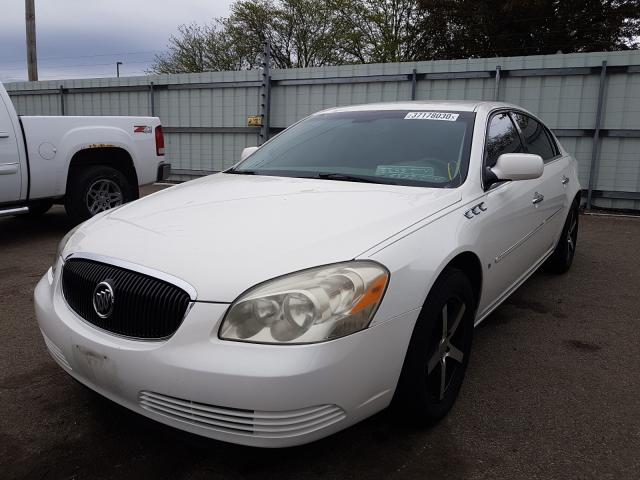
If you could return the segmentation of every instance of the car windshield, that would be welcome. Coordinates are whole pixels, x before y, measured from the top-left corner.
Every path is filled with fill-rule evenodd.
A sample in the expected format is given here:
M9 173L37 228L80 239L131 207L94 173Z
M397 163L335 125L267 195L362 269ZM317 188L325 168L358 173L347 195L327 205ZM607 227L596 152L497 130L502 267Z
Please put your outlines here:
M277 136L227 173L283 176L431 187L457 187L466 179L475 113L469 112L443 111L384 111L356 111L321 113L305 119Z

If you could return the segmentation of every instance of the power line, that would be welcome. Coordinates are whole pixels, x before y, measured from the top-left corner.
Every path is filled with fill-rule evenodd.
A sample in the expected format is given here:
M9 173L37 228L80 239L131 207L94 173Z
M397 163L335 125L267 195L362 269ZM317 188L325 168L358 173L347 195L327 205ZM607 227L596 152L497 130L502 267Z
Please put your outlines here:
M112 62L108 63L94 64L86 64L64 65L45 65L47 66L40 65L42 68L55 69L71 68L86 67L109 66L113 66L115 64ZM153 61L151 58L150 60L129 62L124 62L123 65L145 64L149 64ZM2 71L9 70L14 70L12 71L20 70L24 70L24 67L12 67L10 68L2 68Z
M165 50L147 50L149 51L125 52L120 52L97 54L84 55L66 56L44 57L38 57L38 61L45 60L70 59L87 58L102 57L106 56L129 55L133 55L153 53L159 53ZM2 61L1 63L15 63L24 62L24 58L19 59Z

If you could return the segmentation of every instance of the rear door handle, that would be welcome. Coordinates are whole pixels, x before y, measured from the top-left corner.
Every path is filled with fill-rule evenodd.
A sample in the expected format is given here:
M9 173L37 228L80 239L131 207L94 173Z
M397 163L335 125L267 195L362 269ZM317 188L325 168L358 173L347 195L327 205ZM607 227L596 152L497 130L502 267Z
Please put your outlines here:
M536 192L533 197L532 202L534 205L539 203L543 201L544 199L544 195L540 194L541 193Z
M0 131L0 138L9 138L9 133L7 132Z
M569 183L569 178L567 176L563 175L561 181L563 185L565 185Z

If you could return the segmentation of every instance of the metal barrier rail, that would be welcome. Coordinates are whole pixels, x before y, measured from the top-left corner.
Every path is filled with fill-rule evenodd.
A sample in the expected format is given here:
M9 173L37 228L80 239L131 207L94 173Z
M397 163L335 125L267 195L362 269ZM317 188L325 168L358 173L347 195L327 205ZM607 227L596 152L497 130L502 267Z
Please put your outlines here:
M608 66L605 60L600 66L584 67L520 69L502 69L499 64L494 70L480 70L476 71L420 73L414 68L410 73L350 76L319 77L296 79L273 79L269 70L270 60L270 50L267 44L265 48L261 80L254 80L204 83L158 84L151 82L147 85L112 86L102 87L65 87L61 85L56 89L42 89L14 90L7 92L12 96L43 95L58 95L60 99L60 113L65 116L65 96L77 93L140 92L148 91L150 97L150 114L155 117L155 96L158 91L169 90L216 89L227 88L258 88L260 97L260 112L263 119L261 127L208 127L164 126L164 131L169 134L178 133L210 134L217 133L258 133L260 143L266 141L271 134L281 131L286 127L274 127L270 125L271 90L279 86L350 84L411 81L411 101L416 99L417 83L423 81L495 78L494 99L499 99L501 80L506 78L544 76L600 75L600 79L594 128L590 129L552 129L558 137L589 137L593 138L588 187L586 191L586 207L591 208L593 198L629 199L640 200L640 192L606 191L594 190L595 174L599 165L601 138L640 138L640 129L602 129L602 113L604 108L607 74L640 73L640 65Z

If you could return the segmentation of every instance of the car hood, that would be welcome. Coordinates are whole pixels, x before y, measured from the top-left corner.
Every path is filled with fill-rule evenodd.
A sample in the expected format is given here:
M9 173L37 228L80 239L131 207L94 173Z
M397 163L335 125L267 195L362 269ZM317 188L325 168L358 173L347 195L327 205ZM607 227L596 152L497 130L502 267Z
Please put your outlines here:
M345 182L341 181L227 174L217 174L166 189L87 222L72 236L65 249L64 255L83 252L115 258L167 273L188 282L196 288L198 300L231 302L245 290L260 282L301 269L352 259L372 247L413 224L459 201L462 196L455 190Z

